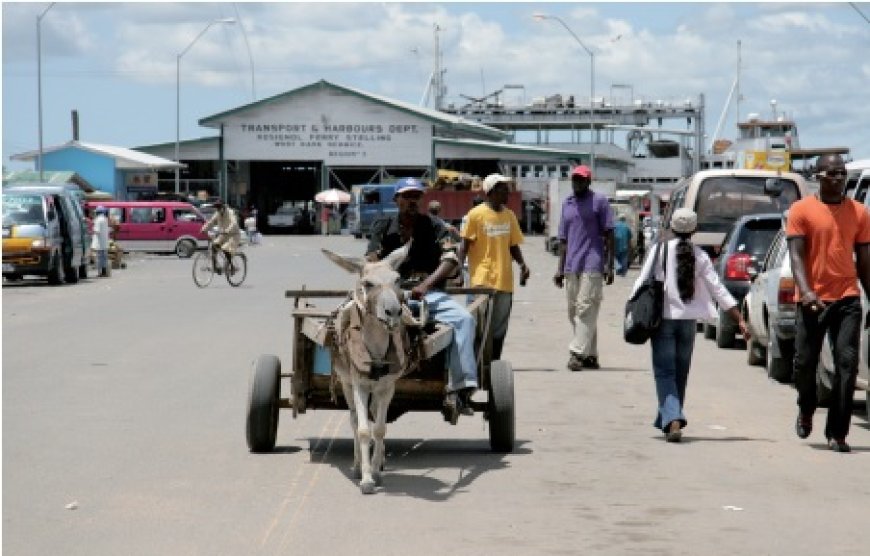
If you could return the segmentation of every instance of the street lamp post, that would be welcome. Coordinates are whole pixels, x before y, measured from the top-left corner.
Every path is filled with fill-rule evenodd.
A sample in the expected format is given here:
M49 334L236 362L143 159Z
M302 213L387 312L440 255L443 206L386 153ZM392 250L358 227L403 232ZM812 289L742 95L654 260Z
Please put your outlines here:
M577 42L590 57L590 112L589 116L590 120L590 166L593 176L596 176L595 159L594 115L594 95L595 87L594 83L595 65L595 59L594 52L590 50L562 19L558 16L536 13L532 17L537 20L553 20L559 23Z
M211 26L218 23L229 24L233 24L237 21L233 18L222 18L210 21L206 26L193 40L186 48L177 55L176 68L176 131L175 154L175 161L177 165L180 161L180 66L181 59L205 33ZM180 175L178 166L175 167L175 193L180 193Z
M36 24L37 32L37 66L38 112L38 150L37 163L39 174L39 181L43 182L43 137L42 114L42 98L41 75L41 22L46 13L56 4L52 1L41 14L37 16Z

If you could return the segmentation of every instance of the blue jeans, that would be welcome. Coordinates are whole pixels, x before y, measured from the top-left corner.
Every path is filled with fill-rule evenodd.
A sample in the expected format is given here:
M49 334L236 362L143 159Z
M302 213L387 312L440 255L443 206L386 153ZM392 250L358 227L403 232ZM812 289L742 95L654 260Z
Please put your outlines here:
M629 249L623 250L616 250L615 252L616 274L620 276L625 276L629 269Z
M474 345L476 326L475 320L467 310L449 295L440 291L431 291L425 295L430 319L450 325L453 329L453 339L447 353L446 364L449 369L447 391L451 392L465 388L478 386L477 375L477 369ZM410 302L412 307L416 302Z
M696 320L677 320L663 319L659 329L651 339L653 367L658 401L658 411L653 425L665 432L672 421L677 420L685 427L687 422L683 414L686 388L696 333Z

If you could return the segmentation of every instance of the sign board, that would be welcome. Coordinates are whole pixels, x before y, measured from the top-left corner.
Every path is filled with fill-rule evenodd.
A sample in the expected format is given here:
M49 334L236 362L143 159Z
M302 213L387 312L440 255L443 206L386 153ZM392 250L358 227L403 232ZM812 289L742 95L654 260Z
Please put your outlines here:
M271 103L256 105L228 116L224 121L225 157L232 160L272 160L301 161L322 160L327 166L429 166L432 158L432 123L412 113L341 91L328 89L302 91Z
M125 184L128 190L139 190L139 191L152 189L156 190L158 181L156 172L125 172Z

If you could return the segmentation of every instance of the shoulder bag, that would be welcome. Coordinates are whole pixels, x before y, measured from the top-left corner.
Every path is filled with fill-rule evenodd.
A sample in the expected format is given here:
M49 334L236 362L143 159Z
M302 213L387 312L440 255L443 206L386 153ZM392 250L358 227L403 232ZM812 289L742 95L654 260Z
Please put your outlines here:
M625 341L632 344L644 344L655 332L661 323L664 299L664 282L655 279L658 258L664 242L663 267L663 275L666 271L668 246L666 241L657 245L649 274L631 298L626 302L624 315L623 330Z

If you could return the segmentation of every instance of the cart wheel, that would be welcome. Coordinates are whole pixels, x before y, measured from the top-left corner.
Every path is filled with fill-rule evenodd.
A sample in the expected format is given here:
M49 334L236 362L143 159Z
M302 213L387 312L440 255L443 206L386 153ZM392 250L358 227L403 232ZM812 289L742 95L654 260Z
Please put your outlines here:
M491 362L490 373L490 384L488 417L489 423L490 443L492 451L507 453L513 450L515 439L514 381L510 362L497 360Z
M248 449L252 452L268 452L274 448L277 434L278 422L280 379L280 361L278 357L273 355L262 355L255 361L250 380L246 433Z

